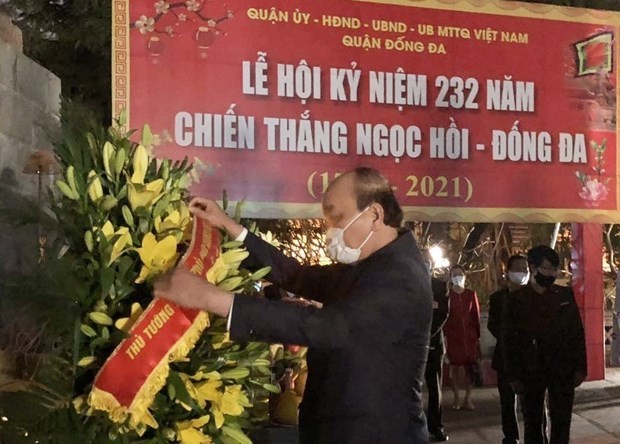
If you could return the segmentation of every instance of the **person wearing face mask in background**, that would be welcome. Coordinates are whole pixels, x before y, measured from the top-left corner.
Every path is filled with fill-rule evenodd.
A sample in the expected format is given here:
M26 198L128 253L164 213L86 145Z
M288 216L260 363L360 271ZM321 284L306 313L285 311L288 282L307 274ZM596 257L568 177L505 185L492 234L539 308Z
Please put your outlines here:
M232 238L243 242L251 256L241 265L251 270L270 265L271 271L265 278L283 289L323 303L323 308L305 307L223 291L180 268L155 283L155 296L167 298L183 306L200 309L228 317L230 337L236 341L259 341L305 345L310 348L307 354L308 376L299 416L300 444L427 444L428 438L421 391L432 317L432 299L430 278L412 233L401 229L403 214L390 185L378 171L368 168L359 168L336 178L324 194L322 203L327 229L327 250L338 263L325 266L303 266L245 229L224 213L215 202L205 199L194 199L190 204L190 210L216 227L226 230Z
M449 314L448 283L433 276L434 262L429 250L422 250L422 256L431 277L431 285L433 297L433 311L429 349L425 372L425 378L428 394L428 403L426 412L430 442L444 442L450 438L446 435L442 421L442 392L443 370L443 360L445 352L443 329Z
M505 302L501 329L506 378L520 397L524 422L524 444L543 444L547 438L546 429L543 425L545 394L548 394L548 407L551 432L549 438L550 444L568 444L575 387L583 382L587 373L587 362L584 331L578 308L571 288L554 285L558 270L559 262L558 254L548 246L541 245L533 248L526 254L531 277L529 284L509 294Z
M519 429L518 429L516 394L506 379L504 368L503 346L501 339L501 330L503 306L509 294L528 284L530 277L526 256L518 255L512 255L506 263L506 286L490 295L488 329L497 341L492 360L492 367L497 373L497 386L499 393L501 408L502 429L504 436L501 444L519 444Z
M473 366L477 365L480 357L480 311L478 298L476 292L465 288L466 277L463 266L455 265L450 270L449 294L450 313L444 328L446 337L447 355L450 366L450 386L454 394L453 409L457 410L461 409L472 410L476 408L471 399L471 393L473 385ZM459 390L465 389L465 395L461 404Z

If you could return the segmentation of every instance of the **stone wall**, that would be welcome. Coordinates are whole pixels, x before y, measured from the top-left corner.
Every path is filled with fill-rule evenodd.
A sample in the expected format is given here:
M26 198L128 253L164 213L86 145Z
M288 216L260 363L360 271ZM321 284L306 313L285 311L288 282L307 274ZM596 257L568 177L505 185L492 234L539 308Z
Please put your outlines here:
M35 267L37 262L39 230L36 223L17 227L12 221L23 219L23 215L37 216L38 179L36 174L27 174L23 172L28 159L37 150L51 151L53 137L59 133L59 119L61 84L59 78L24 55L21 31L13 25L8 17L0 14L0 277L5 276L4 282L11 277L17 277ZM7 382L7 375L14 374L15 362L11 354L3 349L13 344L18 336L14 330L11 294L5 294L5 287L0 284L0 384ZM44 195L53 178L45 172L41 177ZM45 197L41 203L47 204Z
M35 150L51 150L53 136L58 133L59 125L61 83L59 78L23 54L22 49L23 44L21 30L13 25L8 17L0 14L0 206L4 212L29 208L37 201L38 187L37 175L22 172L28 158ZM0 272L23 272L37 260L37 238L36 227L17 228L5 225L5 219L0 216ZM50 184L53 178L45 172L42 176L43 191Z

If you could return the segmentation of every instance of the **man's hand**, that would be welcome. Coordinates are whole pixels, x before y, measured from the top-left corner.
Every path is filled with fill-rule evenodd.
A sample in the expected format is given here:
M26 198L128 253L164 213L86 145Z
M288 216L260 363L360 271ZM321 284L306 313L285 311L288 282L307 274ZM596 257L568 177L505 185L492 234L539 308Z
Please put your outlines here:
M194 308L217 314L221 316L227 316L233 301L233 297L232 293L224 291L209 283L200 277L183 268L179 268L162 276L155 282L154 291L154 296L167 299L183 307Z
M189 204L189 211L196 216L205 220L214 227L225 229L233 239L239 236L243 230L243 227L230 217L219 207L217 203L211 200L197 197L192 199Z

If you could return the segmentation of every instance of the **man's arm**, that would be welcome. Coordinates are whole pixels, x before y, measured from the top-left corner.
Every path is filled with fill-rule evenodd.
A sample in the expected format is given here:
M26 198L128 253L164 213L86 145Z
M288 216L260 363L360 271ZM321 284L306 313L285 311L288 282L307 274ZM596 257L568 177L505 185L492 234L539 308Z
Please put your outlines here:
M224 212L215 201L203 198L193 198L189 205L189 209L192 214L203 219L213 226L225 230L232 239L241 238L253 257L243 265L251 270L268 266L272 266L272 273L267 277L270 281L279 285L285 289L324 303L327 294L326 289L333 286L336 273L328 274L335 267L330 267L327 271L322 267L303 267L294 259L288 257L271 245L250 233L242 226Z
M347 295L332 305L319 309L263 300L240 295L235 296L230 332L232 339L242 341L253 340L304 345L316 348L337 348L363 337L370 338L380 348L386 345L410 340L427 341L430 329L431 307L430 289L426 287L430 294L424 295L418 286L416 295L417 301L410 296L414 290L414 285L394 279L386 282L380 282L371 276L363 276L359 280ZM411 319L415 320L412 327Z
M570 331L568 339L572 345L571 349L575 351L576 371L576 377L575 384L577 385L581 384L587 375L587 354L585 340L585 335L582 321L577 304L576 303L572 289L568 288L568 297L571 301L570 322Z
M435 278L432 278L432 286L434 306L431 329L431 337L433 337L440 333L449 315L449 298L447 295L447 283Z
M492 293L490 297L489 307L489 311L487 327L490 333L497 339L500 337L501 321L502 300L501 296L501 291L497 291Z
M330 288L334 288L340 273L346 266L338 264L330 266L303 266L295 259L287 256L273 246L252 233L248 233L244 243L250 255L243 263L243 267L253 270L268 266L272 267L270 272L265 279L280 286L286 290L319 302L325 302L330 293Z
M344 316L339 311L329 308L321 309L265 299L246 295L234 295L217 287L185 269L179 268L160 277L154 284L154 296L168 299L184 307L199 309L228 318L228 327L232 337L238 340L260 340L270 342L291 343L316 347L339 347L348 337L348 328Z
M504 367L507 380L511 383L515 383L520 384L522 379L522 370L519 357L517 339L517 321L515 313L515 293L507 293L505 299L502 304L502 320L500 333L504 352L502 355L504 360Z
M338 310L328 307L321 309L310 306L301 306L278 301L270 301L245 295L236 295L234 301L234 308L230 324L230 334L232 339L236 341L261 341L273 343L289 343L318 348L339 348L349 340L349 329L345 316Z

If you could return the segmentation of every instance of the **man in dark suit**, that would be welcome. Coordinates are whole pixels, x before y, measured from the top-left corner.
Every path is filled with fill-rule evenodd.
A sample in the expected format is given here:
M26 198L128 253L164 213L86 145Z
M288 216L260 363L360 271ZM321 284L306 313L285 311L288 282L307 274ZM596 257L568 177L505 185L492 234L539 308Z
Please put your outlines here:
M516 393L520 394L524 423L525 444L542 444L546 437L543 422L545 396L547 392L549 400L548 408L551 427L549 442L553 444L568 444L575 387L583 382L587 373L587 363L584 332L579 311L571 288L554 285L558 270L559 258L556 252L548 246L541 245L530 250L527 256L530 273L532 278L529 284L509 294L504 306L502 321L502 340L504 348L505 374Z
M492 367L497 373L497 384L501 407L502 429L504 436L501 444L519 444L519 432L517 416L517 397L512 387L506 379L504 368L503 346L501 336L503 306L509 294L528 284L530 276L526 257L519 255L512 255L506 263L506 286L491 294L489 306L488 329L497 341L492 360Z
M389 184L375 169L359 168L339 177L331 183L323 198L323 210L327 226L328 252L339 263L327 266L303 266L253 235L227 216L214 202L196 198L189 204L192 213L225 230L233 237L243 241L251 256L247 267L272 266L267 279L285 289L323 303L323 308L305 307L225 292L180 268L155 283L155 295L168 298L184 306L200 308L229 318L231 338L240 341L257 340L310 346L307 358L309 371L304 398L300 407L300 440L302 444L422 444L428 442L425 417L422 408L421 389L432 314L432 300L429 277L411 232L399 230L403 215Z
M431 275L431 283L433 298L433 312L429 348L425 374L425 380L428 393L427 420L429 435L431 442L444 442L450 438L446 435L442 421L442 393L443 359L445 351L443 328L449 314L449 303L447 282L432 276L434 262L429 250L422 250L422 256Z

